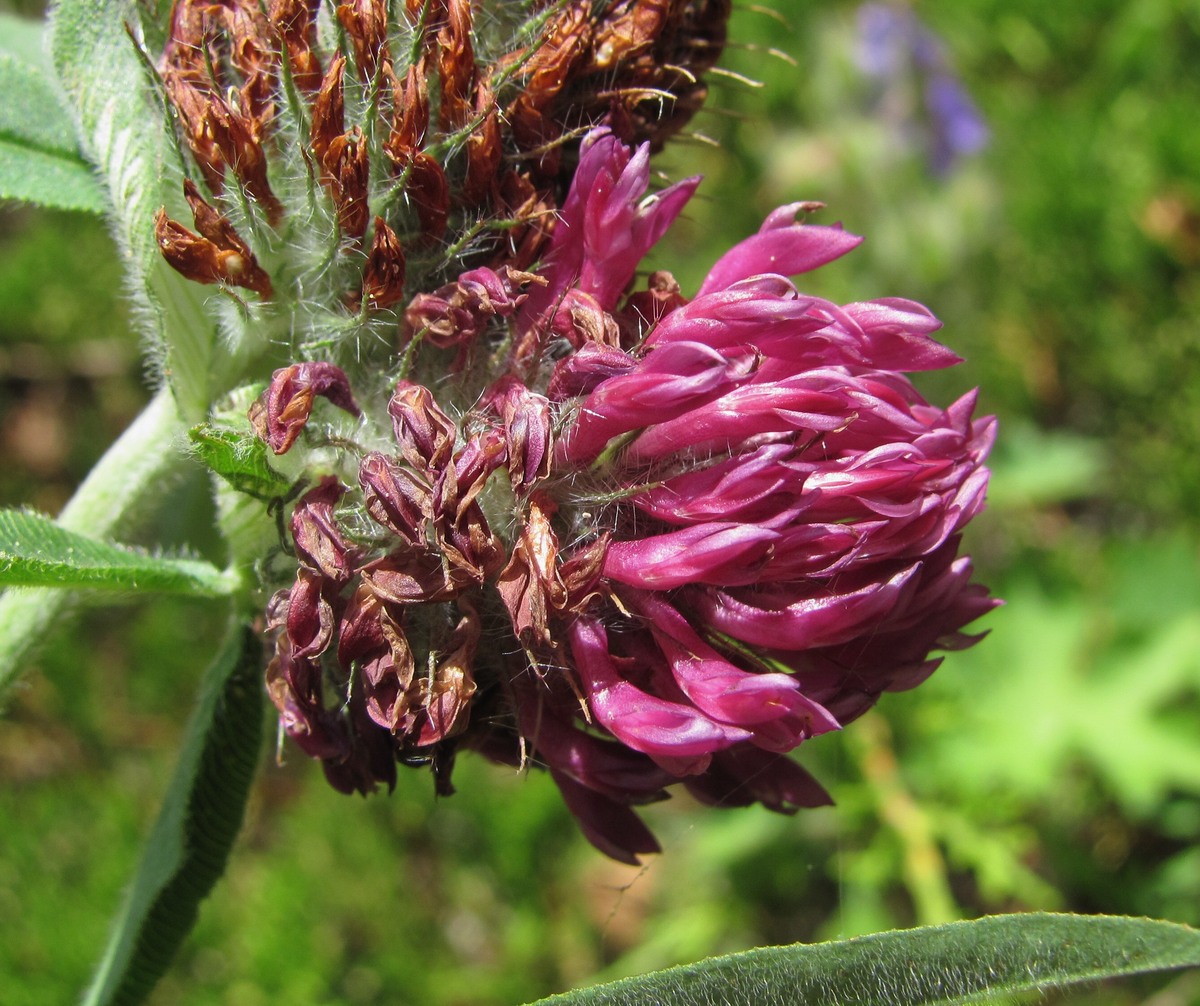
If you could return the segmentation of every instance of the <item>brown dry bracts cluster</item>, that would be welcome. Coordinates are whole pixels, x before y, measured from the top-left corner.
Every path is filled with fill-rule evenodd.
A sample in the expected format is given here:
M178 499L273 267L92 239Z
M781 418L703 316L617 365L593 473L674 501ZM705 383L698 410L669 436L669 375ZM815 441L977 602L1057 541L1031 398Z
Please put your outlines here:
M271 298L272 292L270 278L259 265L254 255L226 217L203 199L193 182L185 181L184 192L198 233L194 233L179 223L168 218L163 208L156 213L154 222L156 239L164 256L184 277L200 283L222 283L251 290L264 298Z
M225 241L201 252L164 210L155 226L166 261L191 280L239 286L269 297L273 284L209 262L219 252L237 251L244 263L255 258L227 215L266 222L275 235L249 235L262 261L282 257L273 292L283 295L278 273L297 274L285 262L292 226L313 227L312 184L327 194L330 242L361 263L364 242L370 247L366 277L336 298L353 308L383 309L397 303L406 280L412 292L431 289L462 269L464 250L476 263L527 268L543 253L576 159L577 138L603 121L625 140L661 143L697 110L706 92L702 77L722 52L729 0L586 0L483 3L466 0L406 0L392 20L383 0L352 0L337 6L334 38L323 38L316 0L273 0L265 8L254 0L177 0L159 70L183 143L191 153L200 179L215 197L238 190L218 213ZM414 248L422 259L418 276L412 268Z

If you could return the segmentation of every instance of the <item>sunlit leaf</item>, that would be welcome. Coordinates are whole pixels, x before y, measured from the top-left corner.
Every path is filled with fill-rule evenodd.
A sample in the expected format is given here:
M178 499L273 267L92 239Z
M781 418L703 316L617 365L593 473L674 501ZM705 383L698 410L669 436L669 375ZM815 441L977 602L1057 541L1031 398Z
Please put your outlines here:
M24 510L0 510L0 585L155 591L206 596L222 596L231 593L236 582L214 566L201 560L154 556L137 549L105 542L65 529L47 516Z
M807 1006L924 1006L976 1002L995 996L1144 973L1200 966L1200 931L1172 923L1130 918L1031 914L990 917L974 921L878 934L840 942L757 949L539 1000L537 1006L666 1006L773 1006L792 1003Z
M186 458L172 444L184 433L174 399L168 388L158 391L148 406L102 457L58 516L56 523L62 528L95 537L117 535L162 499L162 486L175 477ZM44 641L51 628L62 624L64 610L70 602L70 592L62 589L10 588L0 594L0 700L18 675L29 666L31 653Z
M40 151L0 136L0 200L12 200L49 208L101 213L105 206L105 199L90 167L80 159Z

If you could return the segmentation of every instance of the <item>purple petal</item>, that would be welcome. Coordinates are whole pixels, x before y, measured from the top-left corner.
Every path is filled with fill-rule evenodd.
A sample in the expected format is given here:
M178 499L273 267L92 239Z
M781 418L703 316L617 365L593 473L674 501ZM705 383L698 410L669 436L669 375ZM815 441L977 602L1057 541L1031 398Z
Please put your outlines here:
M661 852L660 845L646 826L629 807L617 802L605 795L582 785L564 773L551 769L551 775L558 787L566 804L589 842L606 855L620 862L635 866L640 864L639 855Z
M613 438L644 427L680 416L740 385L753 370L757 357L747 352L724 354L700 343L678 342L665 345L648 354L632 372L605 380L581 403L579 415L562 442L560 452L563 460L576 462L596 457Z
M683 451L701 454L726 451L760 434L805 434L834 431L844 427L853 414L853 404L846 393L818 375L804 375L791 381L747 384L678 418L668 420L647 429L626 450L630 464L644 463Z
M723 519L759 523L797 502L804 486L804 475L782 461L794 453L795 448L786 444L769 444L702 469L668 479L651 489L634 497L633 501L640 510L672 524L693 524Z
M792 276L813 270L844 255L861 243L862 238L848 233L838 227L801 224L761 232L737 244L715 263L698 292L698 296L725 289L740 280L765 273Z
M838 728L838 723L825 710L802 694L795 679L785 673L753 673L734 666L701 639L675 608L656 595L648 594L632 599L636 610L650 618L652 631L681 690L701 711L717 720L753 729L759 743L765 725L772 721L789 720L770 746L786 745L788 751L810 736Z
M840 590L831 587L821 594L788 602L781 596L763 591L741 599L723 591L697 591L693 601L699 614L717 630L752 645L781 649L800 650L846 642L865 631L867 626L885 616L902 603L920 568L919 563L901 570L885 580L870 580L856 589Z
M605 557L604 575L619 582L650 590L666 590L690 583L747 584L757 581L757 567L765 558L771 546L779 537L779 532L753 525L730 522L711 522L641 539L611 542Z
M620 677L608 651L607 634L598 622L580 617L570 628L571 651L588 699L588 705L597 721L619 740L635 750L643 752L676 776L695 774L707 768L711 753L751 737L747 731L715 722L694 708L652 696Z

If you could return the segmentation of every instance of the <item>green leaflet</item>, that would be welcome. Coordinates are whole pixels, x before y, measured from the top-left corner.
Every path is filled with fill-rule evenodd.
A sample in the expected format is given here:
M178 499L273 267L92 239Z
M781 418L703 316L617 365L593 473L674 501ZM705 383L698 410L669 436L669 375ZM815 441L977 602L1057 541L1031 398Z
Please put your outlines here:
M0 585L158 591L203 596L224 596L233 593L237 580L203 560L157 557L129 547L108 543L65 529L47 516L25 510L0 510Z
M237 490L265 502L289 496L293 484L269 465L266 443L253 434L203 423L189 430L189 438L202 461Z
M170 960L194 924L201 902L224 871L226 861L241 823L260 748L263 718L262 643L248 627L235 626L204 680L200 704L188 728L181 759L157 821L144 850L132 888L116 921L108 947L83 1001L89 1006L127 1006L141 1001L169 966Z
M57 92L53 79L47 72L40 53L41 24L5 14L0 16L0 37L5 40L0 50L0 92L5 98L0 104L0 199L18 200L48 207L101 213L106 207L105 195L92 170L79 153L74 125Z
M1142 973L1200 966L1200 931L1172 923L1121 917L1038 914L987 917L974 921L878 934L840 942L757 949L539 1000L537 1006L697 1006L718 1003L729 1006L929 1006L982 1001L995 996Z

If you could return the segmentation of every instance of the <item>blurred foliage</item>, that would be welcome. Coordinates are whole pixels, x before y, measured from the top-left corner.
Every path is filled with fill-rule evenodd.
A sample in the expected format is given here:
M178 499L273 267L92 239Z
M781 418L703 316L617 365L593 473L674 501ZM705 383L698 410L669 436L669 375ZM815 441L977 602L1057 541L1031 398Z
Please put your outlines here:
M800 754L834 794L839 806L784 819L757 808L719 814L676 798L647 812L667 851L639 871L607 862L581 840L548 779L516 777L464 758L453 799L434 801L428 777L406 773L391 798L346 799L295 751L264 767L231 871L203 910L199 928L152 1002L210 1004L515 1003L570 986L760 944L817 939L990 912L1036 908L1144 914L1200 924L1200 423L1200 181L1200 133L1192 125L1200 98L1200 3L1137 0L1080 6L982 0L919 7L989 122L991 148L937 178L892 123L877 118L855 59L855 5L788 0L784 19L739 9L724 67L764 85L717 77L710 106L686 136L657 162L668 176L704 171L702 193L655 260L693 290L710 262L779 203L814 198L868 242L809 288L838 300L904 295L930 304L947 324L941 336L969 362L922 384L943 402L978 383L984 409L1002 417L990 510L967 535L983 577L1009 604L986 619L987 641L957 655L916 692L891 697L841 736L817 740ZM0 988L10 1006L70 1000L84 983L171 771L173 753L221 615L216 604L162 600L85 613L77 628L52 640L0 733ZM121 301L119 267L102 225L86 218L7 211L0 218L0 423L5 459L0 500L53 510L146 397ZM201 478L176 486L153 537L211 551L209 511ZM1162 980L1089 992L1087 1002L1136 1003ZM1195 975L1173 979L1160 1002L1200 1002Z

